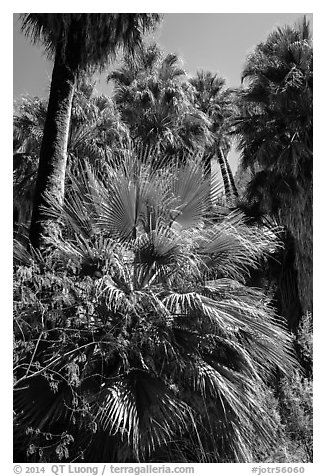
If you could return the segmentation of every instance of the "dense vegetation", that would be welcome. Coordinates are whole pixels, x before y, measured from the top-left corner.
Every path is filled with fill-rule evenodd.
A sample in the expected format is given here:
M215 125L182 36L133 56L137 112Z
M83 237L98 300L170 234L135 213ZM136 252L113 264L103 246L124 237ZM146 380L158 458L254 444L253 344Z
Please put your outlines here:
M18 462L148 462L312 462L312 453L312 113L312 40L307 20L271 33L249 58L243 72L244 85L237 90L226 89L224 79L204 70L189 79L175 54L165 55L156 44L143 45L140 34L160 21L157 14L27 14L22 17L23 29L42 42L55 59L50 100L27 97L15 105L14 128L14 459ZM120 47L126 48L119 67L107 75L114 85L112 98L97 94L92 77L94 65L105 67L108 56L116 54ZM227 158L233 138L237 138L242 160L234 179ZM214 172L214 164L220 167L221 181Z

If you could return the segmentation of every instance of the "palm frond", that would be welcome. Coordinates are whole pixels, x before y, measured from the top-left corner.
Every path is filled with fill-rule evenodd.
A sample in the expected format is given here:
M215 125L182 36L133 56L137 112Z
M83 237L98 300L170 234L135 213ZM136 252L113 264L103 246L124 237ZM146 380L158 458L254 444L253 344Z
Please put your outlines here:
M144 453L150 453L159 446L168 443L173 437L177 431L184 431L190 424L194 425L190 408L178 399L163 385L161 381L143 372L133 371L115 384L102 389L100 398L97 404L99 408L98 415L99 421L105 430L113 434L120 433L122 440L127 439L132 446L137 459Z

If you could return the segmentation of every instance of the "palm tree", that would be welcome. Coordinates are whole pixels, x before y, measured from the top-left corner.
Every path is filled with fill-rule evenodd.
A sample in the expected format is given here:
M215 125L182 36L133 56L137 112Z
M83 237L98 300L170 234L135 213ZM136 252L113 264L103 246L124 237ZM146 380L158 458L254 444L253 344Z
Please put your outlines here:
M73 98L67 148L67 166L71 169L77 169L80 159L87 158L99 167L105 168L106 158L129 141L129 129L122 121L118 110L112 99L96 92L95 83L91 77L83 76L78 79ZM30 227L35 186L44 127L47 110L47 103L45 99L25 97L21 102L15 104L14 129L14 223L16 231Z
M55 251L40 263L34 258L32 267L17 267L15 323L17 342L15 393L16 426L18 447L29 447L29 453L37 462L40 449L42 461L53 461L61 456L68 460L131 462L144 461L241 462L250 461L257 438L265 449L272 448L275 428L274 416L262 398L274 371L291 372L293 362L289 337L280 322L276 320L265 296L258 290L245 286L246 273L277 247L274 235L256 227L247 227L242 213L222 214L211 208L211 194L218 195L219 186L212 191L210 180L202 173L202 155L193 154L180 166L171 162L164 169L157 163L156 149L130 150L111 159L110 181L86 162L77 181L72 175L65 202L61 205L49 197L53 215L63 223L64 237L57 237ZM31 460L18 452L17 458ZM56 453L46 454L53 445ZM31 342L30 346L23 345L23 341Z
M271 33L265 42L258 45L253 53L249 56L243 72L243 79L247 84L239 93L239 113L236 119L234 132L238 135L243 168L255 166L256 172L248 190L250 200L258 205L261 212L273 214L288 230L294 243L295 261L302 312L312 310L312 119L312 89L313 85L312 52L312 40L309 24L304 17L295 27L286 26Z
M226 197L237 197L238 193L235 184L232 172L227 159L227 155L230 149L230 139L228 133L228 123L233 111L231 96L231 92L227 90L223 90L225 83L224 79L210 72L200 71L195 76L189 79L190 84L194 87L194 100L197 108L205 114L210 120L210 130L214 138L213 145L207 147L207 154L211 159L217 157L223 180Z
M47 205L44 196L45 192L52 195L59 203L63 202L68 139L73 97L77 77L79 73L89 67L103 67L109 57L113 57L121 46L131 51L141 43L141 34L155 25L159 19L158 14L47 14L34 13L22 15L22 30L36 42L41 42L49 55L54 58L54 63L48 107L41 148L30 233L31 242L34 247L39 248L45 245L46 240L56 231L57 227L49 221L44 209Z
M123 119L130 125L132 138L139 139L147 145L160 144L164 151L174 156L178 150L181 154L184 149L194 149L202 146L211 140L209 129L209 121L206 116L193 105L192 90L186 82L185 71L181 66L179 58L174 54L168 54L164 56L162 50L155 44L142 48L134 58L127 55L121 67L108 75L108 81L112 80L114 84L114 98L121 111Z

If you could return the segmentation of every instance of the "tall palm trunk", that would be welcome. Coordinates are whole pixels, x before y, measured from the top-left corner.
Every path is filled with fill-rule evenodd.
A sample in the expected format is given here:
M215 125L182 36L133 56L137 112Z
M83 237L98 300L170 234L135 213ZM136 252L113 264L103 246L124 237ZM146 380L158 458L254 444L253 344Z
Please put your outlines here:
M280 212L282 222L292 234L294 240L295 250L295 259L294 261L297 272L298 288L300 301L303 312L312 312L313 306L313 219L312 209L313 197L313 189L312 182L306 183L304 187L300 187L299 193L295 196L289 197L285 200Z
M71 111L75 82L75 75L73 70L67 63L62 60L60 48L57 48L53 70L48 108L47 113L40 153L40 158L34 200L30 231L30 238L32 246L36 248L44 248L46 238L52 235L57 231L57 226L49 217L44 209L48 204L44 192L49 193L59 204L63 204L64 194L65 175L67 160L67 150Z
M238 198L239 196L235 182L234 178L229 162L225 156L224 155L222 150L221 152L224 157L225 164L227 171L229 179L230 184L232 191L234 197Z
M217 157L220 168L226 196L227 199L231 198L231 191L228 173L226 165L224 155L221 148L217 146Z

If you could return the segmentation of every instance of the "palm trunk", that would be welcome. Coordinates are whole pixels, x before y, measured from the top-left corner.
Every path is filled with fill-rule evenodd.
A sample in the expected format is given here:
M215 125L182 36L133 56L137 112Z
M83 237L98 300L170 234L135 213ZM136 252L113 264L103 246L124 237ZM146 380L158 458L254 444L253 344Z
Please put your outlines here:
M312 312L313 306L313 224L312 215L313 192L312 181L304 187L300 189L299 193L295 196L289 196L288 200L284 202L280 214L282 218L282 223L287 227L294 239L295 253L295 266L297 273L299 297L302 309L304 313L308 312Z
M45 194L46 191L57 203L62 204L64 199L64 190L68 140L73 94L74 94L75 76L71 68L61 60L61 53L58 47L56 55L53 69L49 101L41 148L38 172L35 191L31 224L30 229L30 240L33 247L40 249L46 245L46 239L58 231L58 226L52 218L51 219L42 207L49 207Z
M234 197L238 198L239 196L232 171L227 158L224 155L222 151L221 152L224 157L225 163L227 170L228 175L230 184Z
M217 148L217 155L218 161L220 168L224 186L226 198L227 200L232 197L231 196L231 191L228 174L227 169L225 162L225 161L221 148Z

